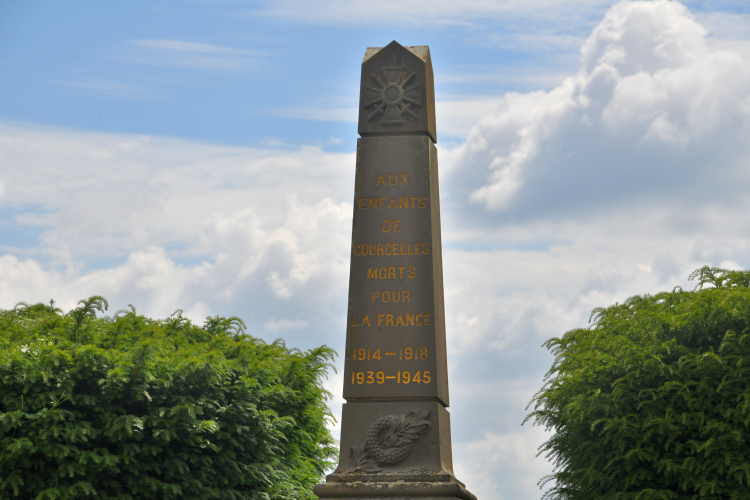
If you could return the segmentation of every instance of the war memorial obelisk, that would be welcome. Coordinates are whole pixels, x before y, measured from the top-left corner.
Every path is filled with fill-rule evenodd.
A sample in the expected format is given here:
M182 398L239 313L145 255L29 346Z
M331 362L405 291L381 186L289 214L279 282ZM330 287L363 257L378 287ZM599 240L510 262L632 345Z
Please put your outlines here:
M477 500L453 475L450 426L443 287L434 88L430 54L428 46L403 47L395 41L383 48L368 48L362 64L354 203L344 380L340 463L335 471L313 490L319 498L390 500L414 498L425 500Z

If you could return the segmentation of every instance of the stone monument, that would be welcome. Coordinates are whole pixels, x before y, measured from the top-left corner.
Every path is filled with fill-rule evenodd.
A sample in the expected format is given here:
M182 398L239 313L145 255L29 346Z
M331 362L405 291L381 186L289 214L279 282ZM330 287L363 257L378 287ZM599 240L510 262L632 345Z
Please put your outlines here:
M335 471L313 490L319 498L370 499L477 500L453 474L452 461L445 331L434 89L430 52L427 46L403 47L395 41L383 48L368 48L362 64L354 203L344 381L340 463Z

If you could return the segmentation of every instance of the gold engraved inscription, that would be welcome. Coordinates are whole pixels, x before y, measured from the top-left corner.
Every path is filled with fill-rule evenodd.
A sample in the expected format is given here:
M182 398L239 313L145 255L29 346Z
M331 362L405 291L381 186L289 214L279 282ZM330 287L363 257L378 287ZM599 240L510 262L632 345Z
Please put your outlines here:
M430 243L424 242L422 243L406 243L408 244L399 243L357 244L353 245L353 254L356 256L378 256L417 255L427 255L430 251Z
M347 350L346 356L352 360L357 361L366 361L375 360L379 361L383 359L383 355L396 357L400 360L423 360L428 359L428 347L403 347L396 350L389 351L385 349L381 352L381 348L361 348L352 348L351 351Z
M382 229L383 232L387 232L391 231L391 227L394 232L401 232L401 228L400 226L402 221L400 220L392 220L394 221L387 220L383 220Z
M357 197L357 204L358 208L363 210L368 209L413 209L417 208L424 209L427 205L427 198L424 196L406 196L402 197Z
M383 185L383 186L390 185L409 185L408 179L409 173L389 173L385 174L380 174L376 182L376 186ZM383 175L387 175L387 185L386 183L386 179Z
M365 384L383 384L387 381L392 381L398 384L421 383L429 384L432 380L430 375L430 371L419 371L415 372L405 371L397 371L395 375L387 375L382 371L353 372L351 378L351 383L360 385Z
M416 268L413 266L394 266L390 267L368 268L367 275L367 279L401 279L405 277L410 278L414 278L416 273Z
M372 292L372 302L376 302L376 301L385 303L392 302L396 303L403 302L410 302L410 294L408 290L394 290L390 291L386 290L382 291L376 291L378 290Z
M382 326L432 326L430 322L431 318L431 314L423 313L415 314L399 314L397 315L384 313L382 314L378 314L377 325Z

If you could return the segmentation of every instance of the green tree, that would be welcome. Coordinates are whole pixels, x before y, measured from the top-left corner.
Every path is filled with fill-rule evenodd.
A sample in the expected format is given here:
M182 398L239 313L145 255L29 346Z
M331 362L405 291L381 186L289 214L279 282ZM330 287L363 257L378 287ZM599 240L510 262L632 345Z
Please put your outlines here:
M245 326L239 318L209 317L202 328L193 324L178 311L167 319L155 320L138 315L132 307L111 317L95 317L108 306L102 297L91 297L65 315L51 304L21 305L12 310L0 310L0 498L45 499L91 498L96 499L226 499L281 500L314 498L311 491L337 451L325 424L332 417L325 403L330 395L320 386L335 353L325 346L305 352L287 348L281 340L268 344L244 333Z
M540 449L555 465L554 473L540 480L540 485L554 481L545 499L750 499L750 272L703 267L690 276L699 281L695 291L684 291L678 287L671 292L631 297L624 303L594 310L590 327L571 330L561 338L552 338L544 344L556 357L542 388L532 400L534 410L527 418L555 433Z

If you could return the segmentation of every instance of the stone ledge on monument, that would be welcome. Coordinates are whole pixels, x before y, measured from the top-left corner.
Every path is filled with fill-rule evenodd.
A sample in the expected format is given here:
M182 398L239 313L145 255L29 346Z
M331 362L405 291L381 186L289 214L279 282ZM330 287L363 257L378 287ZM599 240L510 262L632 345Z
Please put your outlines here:
M332 482L316 485L312 492L321 499L328 498L336 498L340 500L367 498L371 500L384 499L392 500L418 498L422 500L478 500L475 496L467 490L464 485L453 478L453 482L439 482L435 481L423 482L392 481L386 482Z
M456 479L454 475L450 473L434 473L434 471L423 471L413 470L408 472L371 474L355 473L333 473L325 477L328 482L347 483L352 483L356 482L365 483L376 483L397 482L426 483L430 482L447 483L456 483L464 487L464 483Z

